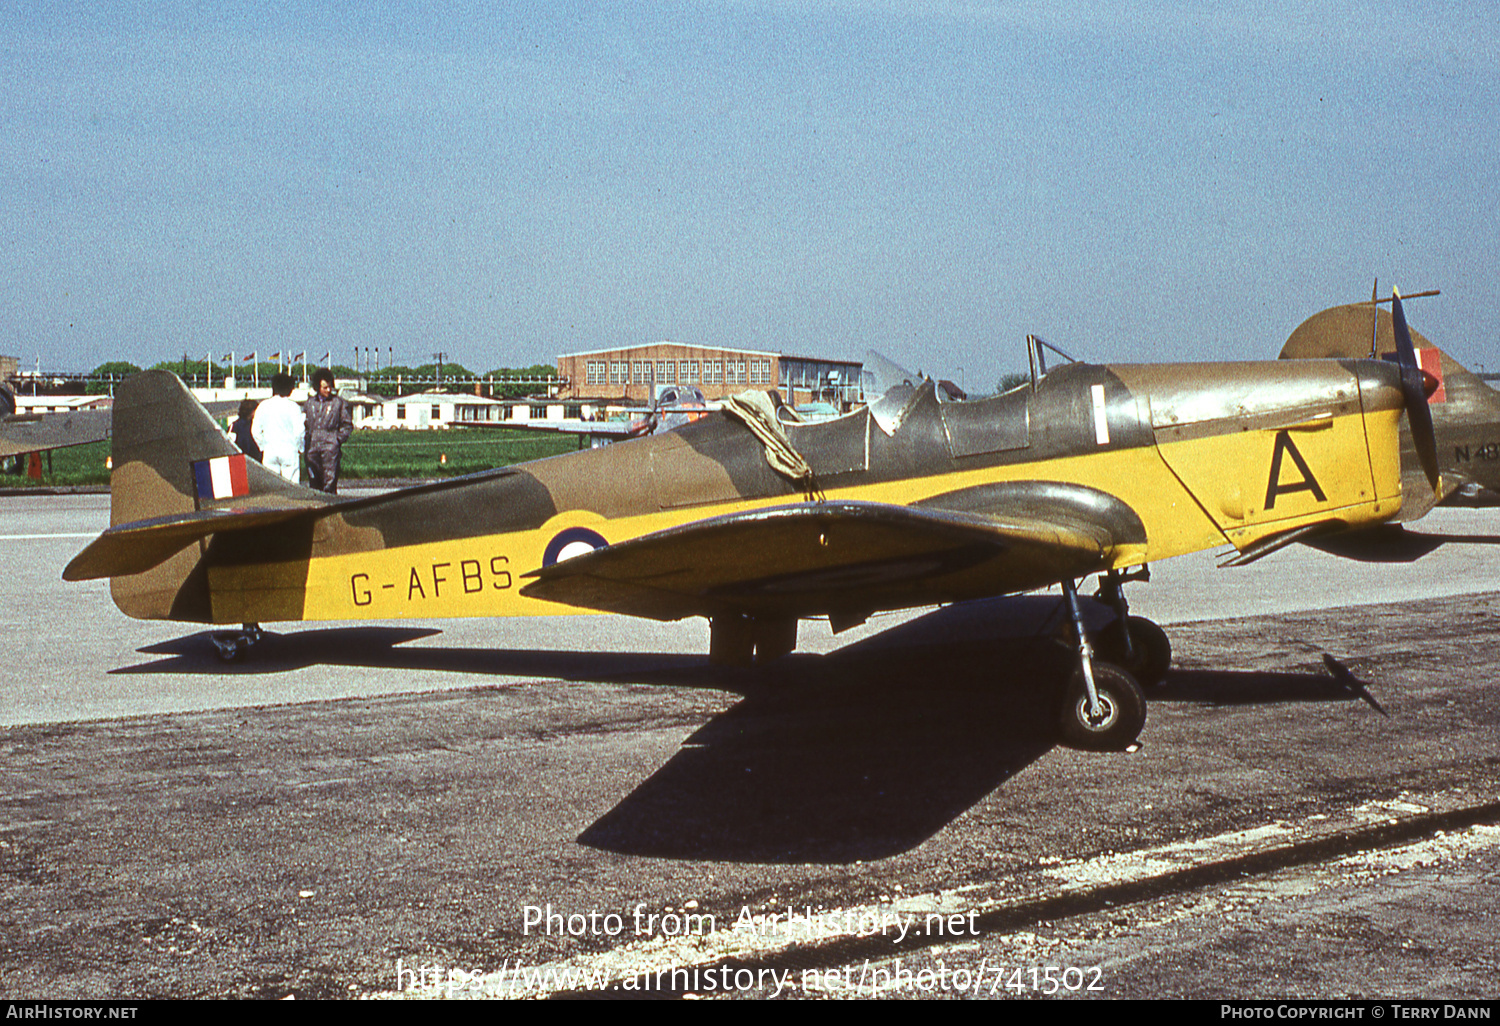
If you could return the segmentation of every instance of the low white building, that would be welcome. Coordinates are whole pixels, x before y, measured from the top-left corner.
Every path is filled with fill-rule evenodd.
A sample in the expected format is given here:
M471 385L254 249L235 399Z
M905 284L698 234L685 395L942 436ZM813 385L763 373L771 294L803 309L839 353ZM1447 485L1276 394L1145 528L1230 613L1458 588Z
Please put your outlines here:
M84 410L106 409L112 407L113 399L108 395L31 395L17 394L15 398L17 414L40 414L63 413Z
M250 385L237 386L233 379L228 379L223 388L191 388L192 395L205 405L229 403L234 403L247 398L259 402L269 398L272 393L268 383L257 387ZM384 401L383 397L361 393L350 387L340 387L337 391L350 405L354 428L382 427L386 425L370 422L372 418L377 416ZM299 382L294 388L290 398L300 404L306 401L312 393L307 385Z
M495 421L502 419L500 412L504 404L499 400L481 396L430 392L384 399L364 426L374 428L430 429L447 427L458 421L472 422Z
M595 406L553 401L521 399L500 399L458 393L427 392L385 399L362 426L372 428L436 429L465 424L545 420L554 421L593 417Z

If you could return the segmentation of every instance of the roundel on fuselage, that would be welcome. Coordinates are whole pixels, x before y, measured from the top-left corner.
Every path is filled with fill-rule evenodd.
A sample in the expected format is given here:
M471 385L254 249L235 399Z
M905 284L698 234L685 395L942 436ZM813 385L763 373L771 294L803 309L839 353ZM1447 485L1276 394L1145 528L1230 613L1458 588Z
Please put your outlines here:
M598 532L582 527L571 527L560 532L550 540L544 552L543 566L551 566L563 560L586 554L600 548L605 547L609 544Z

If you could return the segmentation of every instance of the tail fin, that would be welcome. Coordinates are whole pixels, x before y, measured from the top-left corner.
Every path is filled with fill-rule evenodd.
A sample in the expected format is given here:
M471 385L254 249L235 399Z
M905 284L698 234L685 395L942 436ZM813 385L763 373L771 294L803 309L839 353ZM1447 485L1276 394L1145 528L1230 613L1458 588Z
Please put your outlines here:
M198 486L199 464L220 457L235 457L241 452L224 434L207 410L195 399L179 378L167 371L147 371L127 379L118 390L113 415L111 526L206 509L325 505L327 496L284 480L246 457L244 485L233 494L217 499Z
M137 618L214 622L202 557L208 535L231 526L248 527L300 516L331 502L324 494L287 482L242 454L177 377L166 371L148 371L131 377L119 387L114 405L111 488L111 528L76 557L64 571L65 580L111 577L112 597L121 610Z

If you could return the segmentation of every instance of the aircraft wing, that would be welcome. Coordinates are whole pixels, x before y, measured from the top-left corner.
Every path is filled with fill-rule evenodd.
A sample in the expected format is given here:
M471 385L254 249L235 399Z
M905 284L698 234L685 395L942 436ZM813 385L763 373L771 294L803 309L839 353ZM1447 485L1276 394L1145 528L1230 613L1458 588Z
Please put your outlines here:
M0 418L0 458L50 450L101 441L111 436L113 410L107 408L40 414L11 414ZM236 401L219 401L205 405L208 412L216 418L233 414L239 405Z
M614 439L621 439L642 433L640 422L612 421L605 422L536 420L532 421L456 421L453 426L468 428L493 429L581 435Z
M1121 502L1092 489L1032 482L987 488L984 495L954 493L917 507L855 501L806 503L758 509L715 517L600 548L533 572L521 594L576 606L666 620L728 612L779 617L869 612L1031 590L1102 569L1122 549L1145 539L1137 518Z
M12 414L0 419L0 458L100 441L109 435L113 411L104 409L44 414Z

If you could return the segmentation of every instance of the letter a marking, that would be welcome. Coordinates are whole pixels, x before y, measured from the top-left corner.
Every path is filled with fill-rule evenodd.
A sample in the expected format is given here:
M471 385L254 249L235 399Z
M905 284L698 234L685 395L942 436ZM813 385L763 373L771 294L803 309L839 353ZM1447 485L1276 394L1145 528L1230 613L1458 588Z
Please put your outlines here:
M1305 460L1291 439L1288 432L1284 430L1276 434L1264 507L1268 511L1274 508L1277 496L1302 491L1310 491L1318 502L1327 502L1326 496ZM1301 480L1288 484L1280 484L1283 454L1289 455L1301 475Z

